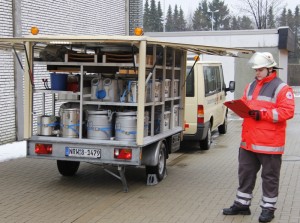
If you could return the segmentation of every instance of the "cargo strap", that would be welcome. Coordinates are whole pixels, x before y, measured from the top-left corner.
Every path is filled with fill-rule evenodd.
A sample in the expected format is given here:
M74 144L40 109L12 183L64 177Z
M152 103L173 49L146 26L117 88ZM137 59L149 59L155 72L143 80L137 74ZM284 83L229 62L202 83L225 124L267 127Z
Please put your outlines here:
M54 123L45 124L37 123L37 126L50 127L55 127L59 125L59 123L58 122L54 122Z
M135 135L138 133L135 131L127 131L120 129L116 129L116 133L117 132L127 135Z
M73 127L79 127L79 124L65 125L61 124L61 125L62 128L67 127L65 128L70 129L73 130L78 136L79 134L78 130L77 130Z

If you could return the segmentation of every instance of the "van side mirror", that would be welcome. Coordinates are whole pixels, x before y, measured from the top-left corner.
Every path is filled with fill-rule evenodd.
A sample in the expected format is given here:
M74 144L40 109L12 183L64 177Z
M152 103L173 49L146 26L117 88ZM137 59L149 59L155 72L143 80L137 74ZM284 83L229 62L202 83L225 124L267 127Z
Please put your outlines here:
M231 81L229 82L229 86L230 87L226 88L226 93L227 91L234 92L235 90L235 81Z

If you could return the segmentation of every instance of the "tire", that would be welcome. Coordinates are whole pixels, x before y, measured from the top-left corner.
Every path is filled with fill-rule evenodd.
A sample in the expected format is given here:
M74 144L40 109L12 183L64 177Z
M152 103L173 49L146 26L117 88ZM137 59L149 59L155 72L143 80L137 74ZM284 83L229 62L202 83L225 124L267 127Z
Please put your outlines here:
M211 125L209 124L206 138L204 140L200 140L200 149L205 150L209 150L212 142L212 136L211 129Z
M75 175L78 170L80 163L79 161L69 161L57 160L57 167L60 174L64 176L71 176Z
M154 166L146 166L146 174L156 174L158 182L159 181L160 181L165 177L166 171L166 147L164 143L161 143L161 145L159 149L158 161L158 165Z
M218 127L218 130L219 134L226 134L227 132L227 127L228 123L227 116L225 116L223 124Z

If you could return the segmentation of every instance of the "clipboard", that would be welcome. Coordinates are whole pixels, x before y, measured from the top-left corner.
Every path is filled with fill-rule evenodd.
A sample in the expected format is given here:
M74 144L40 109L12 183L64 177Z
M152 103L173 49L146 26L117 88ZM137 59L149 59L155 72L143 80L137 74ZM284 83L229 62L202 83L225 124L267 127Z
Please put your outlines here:
M240 99L236 100L228 101L224 102L225 107L226 106L242 118L248 118L250 117L249 112L251 109Z

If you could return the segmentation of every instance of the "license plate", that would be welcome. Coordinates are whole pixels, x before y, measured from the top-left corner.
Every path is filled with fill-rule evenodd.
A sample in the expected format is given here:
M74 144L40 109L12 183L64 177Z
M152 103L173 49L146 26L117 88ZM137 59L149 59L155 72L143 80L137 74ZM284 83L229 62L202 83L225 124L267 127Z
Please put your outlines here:
M66 147L65 150L65 155L69 157L80 157L97 158L101 158L101 149L95 149L89 148L91 149L83 148L76 148Z

